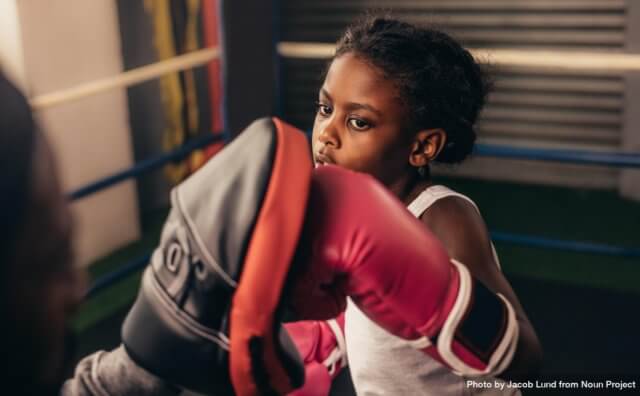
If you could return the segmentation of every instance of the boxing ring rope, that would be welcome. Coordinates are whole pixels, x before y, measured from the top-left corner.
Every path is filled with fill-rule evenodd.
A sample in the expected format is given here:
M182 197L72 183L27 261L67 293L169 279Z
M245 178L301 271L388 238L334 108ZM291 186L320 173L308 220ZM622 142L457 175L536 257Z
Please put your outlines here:
M90 287L84 297L86 300L97 294L102 290L106 289L140 270L148 264L151 257L151 253L148 253L132 260L121 266L117 269L97 279Z
M640 248L632 248L589 242L563 240L502 232L491 231L490 234L493 241L503 242L516 245L574 252L604 255L608 255L631 258L640 258Z
M223 134L205 134L192 139L182 146L167 153L145 160L139 162L130 168L116 173L83 186L68 194L68 198L72 201L85 197L92 194L128 179L136 177L159 168L173 161L178 161L184 159L192 152L197 149L203 148L219 141L223 140Z
M554 161L587 165L605 165L628 168L640 168L640 155L627 153L611 153L571 150L520 148L492 145L478 145L476 155L483 156L533 160ZM603 255L610 255L633 258L640 258L640 248L634 248L578 241L553 239L535 236L491 231L491 236L494 241L523 246ZM131 168L90 184L77 190L70 195L73 199L78 199L129 178L138 176L143 173L157 168L175 158L188 155L189 151L213 142L213 140L203 140L188 147L186 145L162 156L150 159ZM96 280L90 288L86 296L88 298L98 293L146 266L151 252L141 257L133 259L116 270ZM153 167L139 165L153 163Z
M613 167L632 168L636 168L640 167L640 154L624 152L616 152L556 149L534 148L516 147L512 146L478 143L475 148L474 155L478 156L524 160L547 161L591 165L601 165Z
M219 52L218 48L206 48L174 57L170 59L126 71L120 74L96 80L70 88L34 97L30 99L30 103L33 108L38 110L77 100L117 88L122 88L137 84L160 77L167 74L188 69L206 64L219 57Z
M597 71L640 71L640 55L634 54L616 53L580 52L568 51L564 52L535 50L518 50L491 48L478 48L469 50L478 61L484 63L488 62L500 66L547 68L568 71L582 70ZM335 45L327 43L297 42L280 42L277 46L277 50L280 56L287 58L302 59L329 59L334 53Z
M68 89L31 98L31 105L37 110L73 101L116 88L129 86L159 77L165 74L203 65L219 56L218 48L207 48L150 65L127 71L119 75L105 78ZM491 49L473 50L473 55L499 65L544 67L568 70L582 69L597 70L640 70L640 56L625 54L607 54L607 62L595 61L591 53L554 53L546 51L519 51ZM640 154L630 153L532 148L522 148L478 143L475 154L479 156L546 161L630 168L640 168ZM157 169L170 162L182 159L195 150L209 145L221 139L220 134L208 134L199 137L168 153L141 161L129 168L100 179L79 188L68 194L69 200L77 200L129 179ZM496 241L519 245L586 253L632 257L640 257L640 249L577 241L561 240L492 231L491 236ZM280 56L292 58L326 59L333 55L334 44L280 42L276 46ZM86 294L87 299L145 267L151 257L149 253L128 262L110 273L97 279Z
M157 78L167 74L205 65L215 59L219 58L220 54L218 47L212 47L191 52L158 62L126 71L117 75L107 77L66 89L29 98L30 104L34 110L40 110L71 102L118 88L124 88ZM139 162L127 169L115 173L85 185L71 192L67 196L70 201L78 200L131 178L137 177L160 168L170 162L182 160L194 151L220 141L226 139L226 133L208 133L191 139L182 146L171 151ZM147 254L131 261L93 282L84 298L90 297L141 269L148 263L151 254Z

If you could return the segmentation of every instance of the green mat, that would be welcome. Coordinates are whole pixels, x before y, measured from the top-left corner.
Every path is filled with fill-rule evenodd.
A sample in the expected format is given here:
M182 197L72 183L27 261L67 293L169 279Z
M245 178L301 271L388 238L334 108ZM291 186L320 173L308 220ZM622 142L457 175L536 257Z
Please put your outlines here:
M640 203L622 199L613 191L570 189L554 187L523 185L509 183L447 178L436 181L470 196L478 204L490 230L517 233L569 240L578 240L632 247L640 247ZM640 260L635 259L523 247L498 242L496 246L506 275L629 292L640 293ZM138 288L140 272L100 293L84 303L74 322L75 328L81 331L94 325L132 302ZM153 249L158 240L167 211L159 211L150 214L143 219L144 238L94 263L90 268L90 275L94 279Z
M542 186L522 185L510 183L455 179L443 179L442 183L472 197L478 205L489 228L493 231L516 233L568 240L583 241L627 247L640 248L640 203L622 199L615 191L576 189ZM563 282L576 285L640 293L640 259L516 246L497 242L496 247L506 274L550 281Z
M93 326L101 320L114 314L132 302L137 292L142 271L138 271L92 297L83 303L72 324L74 329L81 332ZM89 266L89 276L92 282L104 275L117 269L124 264L141 256L153 250L159 240L161 229L168 212L167 210L159 210L145 215L142 221L142 239L130 244L97 261Z

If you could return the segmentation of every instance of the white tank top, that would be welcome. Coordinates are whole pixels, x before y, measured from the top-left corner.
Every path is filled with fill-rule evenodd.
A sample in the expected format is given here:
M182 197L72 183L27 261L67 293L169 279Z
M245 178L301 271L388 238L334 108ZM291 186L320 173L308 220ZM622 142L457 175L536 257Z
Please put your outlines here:
M521 395L517 389L505 387L503 391L492 388L465 387L466 378L454 374L438 362L422 352L408 345L406 341L389 333L375 324L363 314L349 298L345 315L345 333L348 364L355 389L358 396L383 396L412 395L437 396L490 395ZM478 208L469 198L442 186L431 186L426 189L408 206L408 210L416 217L420 217L434 202L445 197L456 196L466 200ZM495 378L486 381L495 384ZM494 248L494 256L499 266L496 253Z

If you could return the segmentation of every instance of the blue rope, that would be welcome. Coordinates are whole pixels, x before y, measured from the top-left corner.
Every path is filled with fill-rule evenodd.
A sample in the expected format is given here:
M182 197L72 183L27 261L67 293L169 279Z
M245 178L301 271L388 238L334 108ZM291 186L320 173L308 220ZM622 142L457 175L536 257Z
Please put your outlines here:
M521 148L495 145L479 144L476 147L476 154L482 156L588 164L613 166L618 167L640 167L640 154L614 153L568 150L529 148ZM209 145L217 141L228 138L225 134L207 134L190 141L182 147L160 156L139 162L133 167L87 185L69 194L71 200L79 199L127 179L134 177L161 167L169 162L182 159L195 150ZM503 242L518 245L576 252L609 255L625 257L640 257L640 249L587 242L559 240L555 239L499 232L491 232L492 239L497 242ZM88 298L118 282L133 273L145 267L149 261L150 253L129 262L118 269L98 279L89 290L86 297Z
M180 160L184 158L194 150L207 146L215 142L223 139L225 135L208 133L197 137L178 148L172 151L153 158L141 161L130 168L84 186L70 193L67 197L71 200L76 200L87 196L118 183L130 178L136 177L142 174L159 168L170 162Z
M149 253L128 262L117 269L97 279L89 289L85 297L87 299L95 295L105 289L122 280L132 274L144 268L150 260L151 253Z
M577 241L563 240L493 231L491 235L493 241L531 247L596 254L635 258L640 257L640 249ZM148 253L127 263L118 269L98 279L92 286L86 296L88 298L118 282L124 279L131 274L145 267L149 261L152 254Z
M640 168L640 155L631 153L611 153L587 151L531 148L522 148L507 146L477 144L475 153L479 156L560 162L599 165L606 165L616 167L625 167ZM182 147L168 153L140 162L128 169L84 186L69 194L69 199L74 200L82 198L125 180L159 168L170 162L182 159L195 150L209 145L220 140L228 140L227 134L206 134L190 141Z
M537 247L549 249L570 251L584 253L607 255L615 256L636 258L640 257L640 249L636 248L632 248L578 241L562 240L534 236L522 235L495 231L490 233L493 241L502 242L531 247Z
M550 149L538 148L529 148L483 144L476 144L475 154L479 156L544 161L551 161L569 163L600 165L619 167L640 168L640 153L603 152L580 150Z

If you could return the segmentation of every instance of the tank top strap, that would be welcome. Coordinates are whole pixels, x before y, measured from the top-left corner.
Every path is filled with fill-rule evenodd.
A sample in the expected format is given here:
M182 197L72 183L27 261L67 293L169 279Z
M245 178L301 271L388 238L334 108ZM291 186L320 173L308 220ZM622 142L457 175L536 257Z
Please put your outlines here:
M428 187L419 194L406 208L418 219L429 207L442 198L454 196L463 199L472 204L476 211L480 214L478 206L470 198L447 187L442 185L434 185ZM501 264L493 243L491 243L492 254L495 262L499 268L501 268Z
M455 196L465 200L474 206L475 209L480 213L477 206L470 198L447 187L442 185L434 185L428 187L424 190L409 204L407 208L414 216L419 218L425 211L437 201L446 197Z

